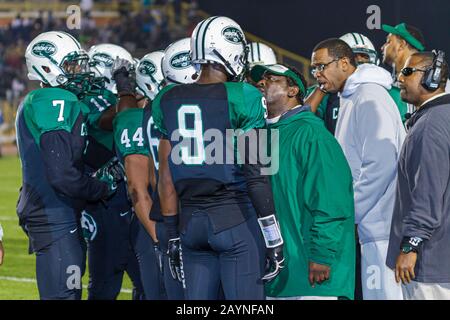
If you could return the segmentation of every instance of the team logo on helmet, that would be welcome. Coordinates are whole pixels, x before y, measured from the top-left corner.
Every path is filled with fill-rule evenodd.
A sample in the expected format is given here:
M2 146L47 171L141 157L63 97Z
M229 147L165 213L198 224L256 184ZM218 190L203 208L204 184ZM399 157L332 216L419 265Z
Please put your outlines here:
M113 58L109 55L105 53L95 53L92 58L97 64L106 68L111 68L113 64Z
M150 61L144 60L146 61L142 61L140 65L138 70L140 74L148 76L153 75L156 71L156 66Z
M240 43L243 41L244 37L242 33L238 28L231 26L227 27L222 30L222 35L224 36L225 40L231 43L236 44Z
M55 54L57 50L56 46L51 42L47 41L40 41L33 46L31 51L33 55L41 57L46 57L51 56Z
M191 66L191 57L189 51L183 51L173 56L170 61L170 64L173 68L178 69L183 69L187 68Z

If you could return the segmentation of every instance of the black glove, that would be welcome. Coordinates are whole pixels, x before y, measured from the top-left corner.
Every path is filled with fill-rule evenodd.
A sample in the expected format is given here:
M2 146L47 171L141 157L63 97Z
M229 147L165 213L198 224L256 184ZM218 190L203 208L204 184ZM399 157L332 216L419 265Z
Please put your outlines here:
M168 251L167 251L169 262L169 268L173 279L177 280L183 283L184 281L184 273L182 267L182 253L180 241L180 238L176 238L174 239L170 239L168 242Z
M274 214L257 219L259 224L265 241L266 247L266 261L265 274L262 278L262 280L268 282L274 279L280 272L284 265L283 245L283 241L278 223Z
M103 199L108 199L110 198L116 193L117 189L117 184L114 180L113 176L108 172L107 168L102 167L93 174L93 177L100 181L104 183L108 186L108 192L104 197Z
M267 248L266 251L266 259L265 274L262 279L263 281L268 282L269 282L275 278L279 273L284 266L283 245L273 248Z
M105 199L108 199L114 195L117 190L117 184L124 180L125 173L123 167L116 157L115 157L109 161L98 170L92 174L93 177L107 184L108 186L108 193Z
M127 94L134 95L136 86L134 67L134 64L127 60L116 57L111 68L112 76L116 84L118 94L121 95Z
M118 157L115 157L112 159L105 165L108 171L112 176L115 182L118 183L122 182L125 178L125 170L122 164L117 158Z

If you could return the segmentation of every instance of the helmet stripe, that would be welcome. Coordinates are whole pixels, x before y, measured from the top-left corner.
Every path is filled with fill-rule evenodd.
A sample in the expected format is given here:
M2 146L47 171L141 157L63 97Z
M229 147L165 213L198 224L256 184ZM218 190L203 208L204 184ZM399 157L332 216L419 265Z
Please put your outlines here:
M202 26L207 20L207 19L203 20L199 25L197 31L196 37L196 41L195 45L197 56L196 55L195 59L196 61L199 57L200 48L199 45L199 38L200 30ZM193 58L194 60L194 57Z
M212 22L213 21L219 17L217 16L214 17L207 23L203 32L202 41L202 48L203 50L202 59L205 59L205 44L206 32L209 26Z
M199 58L203 55L204 57L204 49L201 45L202 31L203 33L205 29L204 28L209 21L216 16L212 16L214 17L210 17L202 21L197 32L196 44L197 52L197 58L195 59L201 59ZM202 52L202 54L199 53Z
M255 61L254 53L254 49L255 43L251 43L251 44L250 48L252 61Z
M257 47L258 57L258 61L262 61L261 56L260 49L260 45L261 44L257 43Z
M351 35L352 35L354 39L356 44L358 44L358 42L357 38L354 33L351 33Z
M360 37L363 45L365 45L364 39L363 38L361 34L358 34Z
M61 32L63 33L70 37L74 42L78 48L78 49L82 49L81 48L78 42L73 36L66 32Z

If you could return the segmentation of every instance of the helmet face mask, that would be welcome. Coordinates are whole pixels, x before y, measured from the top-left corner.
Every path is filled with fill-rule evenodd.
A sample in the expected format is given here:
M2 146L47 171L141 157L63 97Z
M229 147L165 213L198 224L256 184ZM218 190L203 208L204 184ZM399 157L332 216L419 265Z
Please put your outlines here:
M199 69L201 64L217 63L223 66L228 75L235 79L237 79L243 76L247 63L248 48L246 46L246 41L245 36L240 26L230 18L218 16L214 16L200 22L193 31L191 39L191 47L192 63Z
M66 84L61 84L68 90L80 96L89 91L90 91L94 83L94 73L90 72L89 65L89 56L85 53L80 54L71 54L65 57L61 63L61 67L65 73L65 77L60 77L58 81L64 81L64 79L62 78L66 78Z
M79 43L73 36L64 32L54 31L50 31L39 35L31 41L26 50L25 55L29 79L41 81L44 86L61 87L70 91L79 96L89 90L93 77L88 68L88 56Z
M111 70L113 63L116 57L118 57L127 60L133 64L135 63L134 59L128 51L120 46L112 44L98 44L100 45L95 45L90 48L88 53L89 57L89 64L90 70L94 73L96 78L102 78L95 81L99 82L103 81L106 89L116 94L117 92L115 81L113 80Z

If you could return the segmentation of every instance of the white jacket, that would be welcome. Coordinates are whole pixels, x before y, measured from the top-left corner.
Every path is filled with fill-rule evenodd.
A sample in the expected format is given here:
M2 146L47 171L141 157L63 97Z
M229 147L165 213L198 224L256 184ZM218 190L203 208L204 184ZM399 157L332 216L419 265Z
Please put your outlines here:
M391 88L392 78L387 71L375 65L367 64L362 64L356 70L346 81L343 91L340 95L340 108L335 135L341 146L351 168L354 186L355 210L355 222L358 226L358 232L361 243L383 240L389 240L391 220L394 205L397 171L397 164L402 144L406 135L397 106L387 91Z

